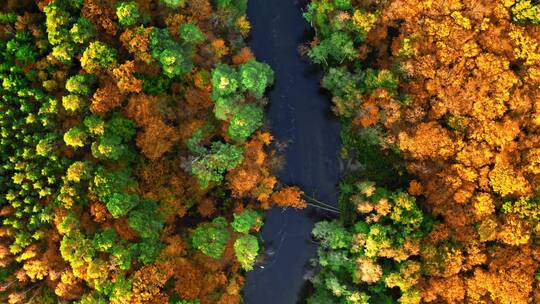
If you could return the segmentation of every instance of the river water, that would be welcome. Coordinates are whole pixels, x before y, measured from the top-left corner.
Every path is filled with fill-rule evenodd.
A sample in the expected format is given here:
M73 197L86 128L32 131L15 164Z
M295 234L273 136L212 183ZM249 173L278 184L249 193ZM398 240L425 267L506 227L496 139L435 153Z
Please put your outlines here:
M275 71L276 79L275 84L269 95L270 103L267 115L273 135L279 143L288 143L283 153L286 163L278 175L282 184L297 185L307 194L329 204L336 205L337 197L337 184L340 177L339 153L340 149L339 122L333 115L330 108L330 97L318 88L323 73L318 67L311 64L298 53L298 46L314 37L310 26L302 17L302 11L304 4L294 0L249 0L248 17L252 25L250 45L258 60L270 64ZM302 303L307 286L306 271L309 260L316 256L316 245L311 239L311 231L314 223L326 215L311 207L303 210L273 208L268 212L261 236L266 250L265 262L248 273L244 291L244 304L291 304Z

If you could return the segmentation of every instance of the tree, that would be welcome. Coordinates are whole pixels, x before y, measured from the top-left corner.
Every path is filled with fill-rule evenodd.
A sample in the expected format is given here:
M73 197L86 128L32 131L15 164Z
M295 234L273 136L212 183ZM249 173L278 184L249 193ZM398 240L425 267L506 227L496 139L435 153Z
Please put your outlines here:
M270 200L276 204L281 207L290 207L302 209L307 207L306 202L302 199L303 193L298 187L284 187L279 191L272 194Z
M91 75L85 74L78 74L71 77L66 81L66 90L70 93L85 96L89 96L91 92L91 87L95 79Z
M218 64L212 71L212 98L214 101L221 97L226 97L234 93L239 89L240 83L239 77L237 72L230 66L222 64Z
M267 87L271 86L274 80L274 74L270 66L264 63L258 62L254 60L250 60L240 66L239 72L240 82L243 90L245 90L251 93L258 98L262 98Z
M259 250L259 245L258 241L256 237L252 235L247 234L242 236L235 240L234 247L236 257L240 264L243 269L247 271L252 270Z
M512 5L511 12L512 10L512 16L514 21L520 23L530 23L535 25L540 24L540 6L536 3L532 1L528 0L519 0L515 1L508 1L509 4Z
M161 3L168 7L173 9L177 8L182 7L185 5L185 0L160 0L160 4Z
M264 113L262 108L254 104L248 104L239 107L238 109L233 115L228 128L228 135L234 140L242 142L249 138L254 131L258 129L262 126L262 121Z
M206 39L204 35L197 25L193 23L185 23L180 26L179 33L180 37L186 42L190 44L197 44L202 42Z
M200 184L203 188L207 188L211 182L218 182L223 180L223 174L228 170L235 168L243 159L243 152L242 148L232 145L220 142L213 142L209 151L205 154L195 159L192 163L191 171L197 178Z
M87 19L83 17L79 17L79 19L75 22L70 30L70 36L72 41L78 44L85 44L89 42L93 38L95 34L95 29L92 23Z
M180 44L172 39L167 29L154 28L149 35L149 41L152 57L161 64L164 74L170 78L188 73L193 69L193 65L191 59L193 52L192 46L189 44Z
M191 240L194 248L200 250L206 255L216 259L220 259L227 243L229 241L230 235L227 228L228 224L225 218L221 217L216 217L213 221L200 224L197 227L193 232L191 236Z
M122 2L117 6L116 10L116 14L119 20L120 24L127 27L130 26L135 25L138 21L140 17L140 14L138 6L136 2Z
M70 94L69 95L63 96L62 99L62 104L65 109L71 112L75 112L84 109L86 103L84 98L78 95Z
M70 128L64 135L64 141L67 145L75 148L84 147L87 138L87 134L83 128L77 126L77 127Z
M138 195L133 192L137 184L127 169L115 171L109 171L100 166L96 170L93 180L92 189L98 197L106 206L108 210L114 218L117 218L125 215L132 209L139 204L140 199Z
M263 220L260 214L256 211L251 209L247 209L238 214L234 214L234 219L231 225L234 230L241 233L249 233L251 230L258 231L262 225Z
M131 211L128 216L128 224L133 230L137 231L140 236L144 239L158 239L161 231L163 227L164 223L162 215L157 212L157 206L156 202L147 200L140 203L137 208Z
M95 41L90 43L83 53L81 60L81 65L84 70L89 73L95 73L98 71L108 69L115 65L117 61L117 53L115 49L109 46L102 42L99 41Z

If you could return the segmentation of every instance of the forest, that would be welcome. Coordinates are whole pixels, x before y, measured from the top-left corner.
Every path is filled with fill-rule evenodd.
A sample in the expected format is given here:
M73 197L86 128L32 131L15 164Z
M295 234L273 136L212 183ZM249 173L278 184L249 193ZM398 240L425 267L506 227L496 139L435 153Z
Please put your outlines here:
M256 61L245 41L251 27L245 15L246 1L169 0L151 1L45 0L41 1L8 1L0 15L0 97L0 214L2 218L0 233L0 303L97 303L241 303L241 290L244 283L243 271L253 269L259 250L259 240L256 235L263 223L263 211L273 205L304 207L299 188L281 186L273 173L280 161L272 148L273 136L264 127L265 90L274 82L273 70L266 64Z
M438 1L396 0L381 1L373 0L312 0L304 14L316 32L316 38L302 50L314 62L323 66L326 72L321 85L332 94L333 111L342 121L343 158L353 158L359 165L340 184L341 219L317 223L312 235L320 241L318 252L319 273L312 279L316 291L307 302L311 304L334 303L540 303L540 242L539 167L540 129L539 76L540 6L536 1L520 0L485 1L467 0Z
M313 30L313 39L299 46L299 56L324 72L320 87L329 94L333 115L341 122L341 159L350 165L336 187L340 197L336 203L318 201L298 186L281 183L277 174L284 168L283 141L274 137L267 114L272 88L280 80L269 63L258 61L249 44L251 25L247 14L248 0L4 0L0 12L0 303L10 304L257 304L242 300L247 273L265 266L265 242L261 235L268 209L325 209L335 211L316 223L309 237L317 246L305 304L540 303L540 4L530 0L310 0L300 13Z

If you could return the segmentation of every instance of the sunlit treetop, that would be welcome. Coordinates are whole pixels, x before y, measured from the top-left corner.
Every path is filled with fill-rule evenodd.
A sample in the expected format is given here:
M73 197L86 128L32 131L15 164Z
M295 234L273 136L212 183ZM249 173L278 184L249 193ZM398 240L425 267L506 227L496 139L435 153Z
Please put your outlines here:
M136 24L140 18L140 14L138 6L136 2L122 2L117 6L116 10L116 14L121 25L126 26L131 26Z

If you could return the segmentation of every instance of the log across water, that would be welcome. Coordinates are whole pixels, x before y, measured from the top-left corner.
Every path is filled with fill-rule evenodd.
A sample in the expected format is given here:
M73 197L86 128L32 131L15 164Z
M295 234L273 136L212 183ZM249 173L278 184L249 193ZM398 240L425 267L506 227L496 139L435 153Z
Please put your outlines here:
M287 147L283 153L286 163L278 175L282 183L300 186L305 193L322 201L335 205L337 200L337 186L340 176L339 162L340 146L339 122L331 113L329 96L320 90L319 86L322 72L319 68L311 64L299 54L298 47L313 37L310 25L302 18L302 11L304 4L294 0L249 0L248 17L252 25L250 45L258 60L266 62L272 66L276 75L276 82L270 94L270 104L267 116L273 134L278 142L287 143ZM262 237L266 251L264 262L248 273L244 291L244 304L293 304L301 302L304 297L302 291L306 285L306 267L310 259L316 257L316 244L311 241L311 231L314 223L321 218L322 214L312 208L300 210L273 208L268 212L262 233Z

